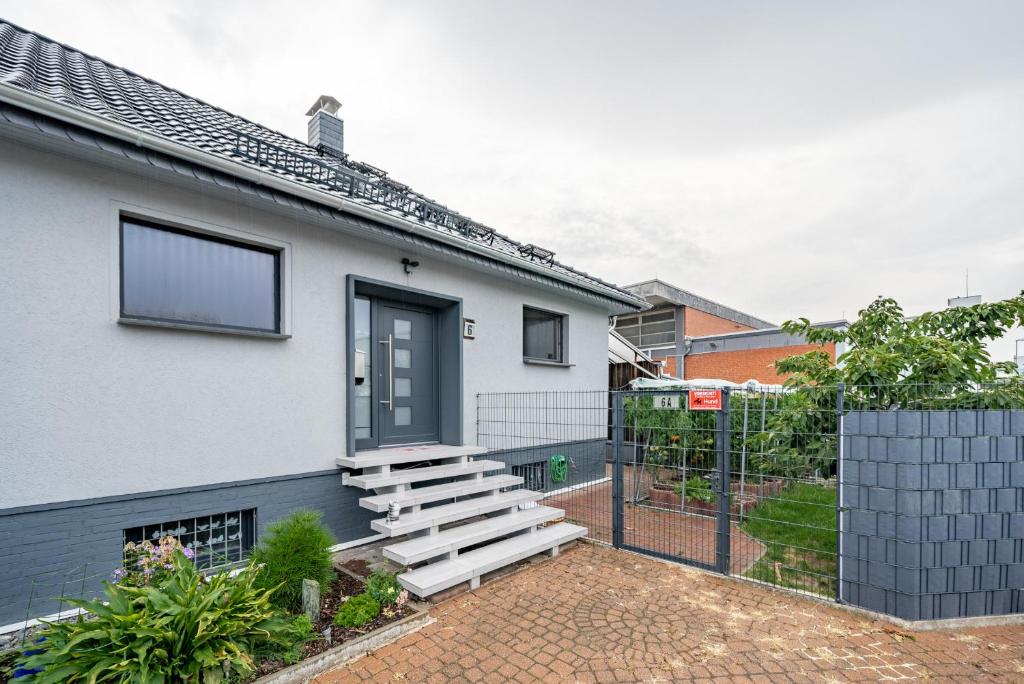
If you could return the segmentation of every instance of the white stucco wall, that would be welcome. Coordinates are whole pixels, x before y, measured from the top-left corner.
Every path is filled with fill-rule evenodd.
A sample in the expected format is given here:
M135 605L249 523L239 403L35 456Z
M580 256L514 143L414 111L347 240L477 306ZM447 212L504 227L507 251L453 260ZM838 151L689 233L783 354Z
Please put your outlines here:
M607 374L607 316L599 307L504 278L463 268L409 251L344 236L306 223L300 211L290 219L208 195L0 140L0 321L0 508L113 495L329 469L345 447L345 277L351 273L463 298L465 316L477 321L477 338L464 344L464 439L475 442L475 396L477 392L605 388ZM293 338L283 340L117 325L117 209L125 204L159 217L218 226L289 244L291 276L285 295ZM570 369L523 364L521 308L524 303L568 313ZM407 278L400 263L402 256L417 257L422 265Z

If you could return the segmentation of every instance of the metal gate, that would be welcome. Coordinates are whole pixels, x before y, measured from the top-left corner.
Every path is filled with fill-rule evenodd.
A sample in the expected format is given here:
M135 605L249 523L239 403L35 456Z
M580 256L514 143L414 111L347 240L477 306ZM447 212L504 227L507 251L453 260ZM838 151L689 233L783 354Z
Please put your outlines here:
M729 404L727 391L717 390L720 409L696 408L695 394L706 390L667 390L614 392L612 413L613 487L613 544L618 547L727 574L730 570L731 545L729 479Z
M828 597L837 595L837 417L842 410L841 395L831 388L807 388L797 393L778 386L756 386L740 388L639 390L612 393L612 541L616 547Z

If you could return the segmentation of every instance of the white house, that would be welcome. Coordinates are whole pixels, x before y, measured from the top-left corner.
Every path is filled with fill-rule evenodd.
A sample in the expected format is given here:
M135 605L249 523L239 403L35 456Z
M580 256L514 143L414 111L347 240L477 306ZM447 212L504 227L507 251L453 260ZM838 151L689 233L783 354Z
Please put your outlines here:
M308 111L310 140L301 142L0 19L0 233L4 243L0 277L0 387L0 626L55 608L48 600L69 577L106 575L118 563L124 541L173 532L197 546L207 564L241 559L267 523L302 505L319 509L341 543L418 531L437 534L443 523L477 514L505 514L507 522L394 553L411 563L440 558L431 577L407 584L422 593L540 547L515 535L555 516L549 511L513 520L530 493L503 490L522 481L503 471L522 454L478 455L474 397L481 392L606 388L608 317L644 307L638 297L561 263L541 247L521 244L434 202L345 154L337 102L324 96ZM460 560L458 548L489 536L500 540L488 559ZM438 477L469 487L445 490L405 467L428 461ZM381 522L381 503L402 502L401 525ZM412 443L426 446L415 452L393 447Z

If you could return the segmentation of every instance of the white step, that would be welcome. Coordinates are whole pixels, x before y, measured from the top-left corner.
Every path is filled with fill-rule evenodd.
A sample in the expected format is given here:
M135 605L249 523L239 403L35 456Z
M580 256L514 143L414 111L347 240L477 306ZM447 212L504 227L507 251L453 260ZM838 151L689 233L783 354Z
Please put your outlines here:
M481 472L497 470L502 470L506 467L503 462L483 460L479 460L466 463L460 463L396 470L385 473L354 475L343 474L343 484L355 486L365 489L373 489L421 481L461 476Z
M586 528L568 523L561 523L522 534L465 553L453 559L434 563L399 575L398 579L404 587L417 596L424 597L464 582L472 582L484 574L544 551L549 551L563 544L586 535Z
M363 468L431 460L451 459L481 455L487 452L487 448L476 446L457 446L433 444L426 445L395 447L358 451L351 457L346 456L337 458L336 463L341 467L358 469Z
M409 489L399 492L364 497L359 500L360 506L375 512L386 512L390 501L397 501L403 508L416 505L496 490L521 485L524 481L522 477L510 475L497 475L479 478L473 478L432 486Z
M423 509L415 512L403 513L397 521L389 521L385 518L370 521L373 530L391 537L418 531L515 506L544 498L542 493L519 489L507 492L498 492L492 495L487 495Z
M494 516L474 523L470 523L447 529L436 534L419 537L388 546L383 549L384 556L402 565L409 565L503 536L560 518L565 514L562 510L546 506L538 506L526 510Z

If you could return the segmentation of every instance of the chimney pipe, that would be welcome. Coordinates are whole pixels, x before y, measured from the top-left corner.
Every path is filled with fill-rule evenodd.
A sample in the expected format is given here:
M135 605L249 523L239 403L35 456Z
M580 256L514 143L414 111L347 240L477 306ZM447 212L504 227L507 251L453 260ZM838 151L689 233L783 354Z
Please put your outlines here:
M310 108L306 115L310 117L308 124L308 139L309 145L315 147L320 153L343 159L345 158L343 142L343 121L336 115L342 104L330 95L321 95L318 99Z

